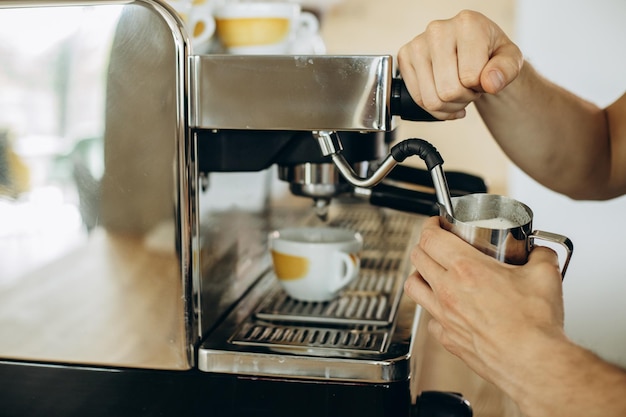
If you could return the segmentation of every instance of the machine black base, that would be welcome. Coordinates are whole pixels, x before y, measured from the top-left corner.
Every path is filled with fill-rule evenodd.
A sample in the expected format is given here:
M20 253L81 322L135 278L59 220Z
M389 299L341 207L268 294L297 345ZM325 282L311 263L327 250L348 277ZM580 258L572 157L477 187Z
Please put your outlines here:
M104 368L0 361L0 417L52 416L57 417L69 416L110 417L133 416L226 416L284 417L296 415L300 417L317 416L410 416L410 397L408 382L398 382L390 384L358 384L280 379L268 379L203 373L197 370L173 371Z

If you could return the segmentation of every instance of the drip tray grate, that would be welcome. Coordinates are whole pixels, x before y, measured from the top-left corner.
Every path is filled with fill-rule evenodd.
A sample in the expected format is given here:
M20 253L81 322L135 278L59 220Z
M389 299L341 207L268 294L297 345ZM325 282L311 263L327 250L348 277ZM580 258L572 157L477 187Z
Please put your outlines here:
M333 300L324 302L307 302L294 299L288 296L281 288L277 288L260 306L255 314L257 318L272 321L290 321L314 323L386 326L392 321L402 289L403 278L391 270L384 271L362 268L358 278L352 283Z
M282 347L313 349L339 349L343 351L374 352L382 352L386 343L388 332L383 330L358 329L342 329L294 326L269 323L245 323L230 341L234 344L252 346L278 345Z

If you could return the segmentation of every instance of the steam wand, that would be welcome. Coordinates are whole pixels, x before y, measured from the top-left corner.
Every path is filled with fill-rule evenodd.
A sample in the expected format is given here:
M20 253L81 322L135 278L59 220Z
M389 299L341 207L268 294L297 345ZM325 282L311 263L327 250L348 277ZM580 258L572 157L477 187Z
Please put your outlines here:
M422 139L407 139L397 144L391 148L390 153L382 162L369 178L361 178L356 174L340 152L344 149L336 132L328 131L314 131L313 135L317 140L324 156L330 156L338 169L347 181L355 187L372 188L383 180L396 165L410 156L416 155L426 162L427 167L431 174L438 202L443 205L450 216L454 217L448 185L442 167L443 159L434 146Z

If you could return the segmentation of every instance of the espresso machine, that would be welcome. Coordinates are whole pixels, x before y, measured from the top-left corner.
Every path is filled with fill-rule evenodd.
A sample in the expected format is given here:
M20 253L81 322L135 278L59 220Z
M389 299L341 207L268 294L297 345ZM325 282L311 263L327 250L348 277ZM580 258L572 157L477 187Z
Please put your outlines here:
M410 273L409 250L416 240L420 217L438 213L438 204L449 205L446 195L486 191L482 179L463 173L443 173L441 157L426 140L394 138L396 120L433 121L432 117L413 103L400 79L395 78L391 56L247 56L194 54L181 20L160 0L50 1L24 0L0 4L0 28L16 23L0 34L4 57L0 75L1 130L8 145L0 157L0 217L12 216L10 232L0 235L4 256L0 261L0 395L4 415L95 415L284 416L288 415L423 416L471 416L470 404L458 393L416 391L421 358L417 338L422 310L402 292L404 278ZM275 281L267 248L267 233L283 226L328 224L357 230L365 237L360 276L334 300L321 303L300 302L285 295ZM237 192L229 174L274 172L290 193L265 198L255 210L241 210L226 200ZM50 34L28 43L29 24L43 21L58 23L45 26ZM414 155L424 159L425 169L410 168L399 163ZM29 172L29 184L19 188L21 172ZM52 142L49 153L35 152ZM216 197L222 181L227 192Z

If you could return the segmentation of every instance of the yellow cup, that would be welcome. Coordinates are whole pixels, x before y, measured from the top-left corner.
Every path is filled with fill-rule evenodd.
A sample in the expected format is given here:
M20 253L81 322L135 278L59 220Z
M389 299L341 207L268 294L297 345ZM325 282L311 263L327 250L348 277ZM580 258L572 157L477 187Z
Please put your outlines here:
M281 54L288 53L296 33L304 29L313 32L317 32L319 28L319 23L313 14L302 12L300 7L297 3L277 2L237 2L235 3L227 3L216 9L214 15L216 22L216 32L220 42L227 52L235 54Z
M259 45L264 45L280 43L288 37L290 28L290 20L286 18L274 17L259 18L217 19L217 28L222 44L228 48Z
M191 39L192 47L202 53L205 53L211 42L215 29L216 24L212 14L212 4L207 0L166 0L183 21Z
M341 290L358 277L360 269L360 254L363 244L362 236L358 233L347 229L324 227L296 227L273 231L269 236L269 244L273 267L277 280L289 296L295 299L306 301L327 301L337 296Z

